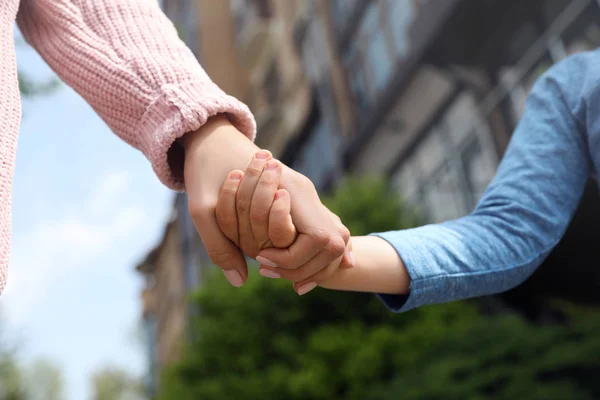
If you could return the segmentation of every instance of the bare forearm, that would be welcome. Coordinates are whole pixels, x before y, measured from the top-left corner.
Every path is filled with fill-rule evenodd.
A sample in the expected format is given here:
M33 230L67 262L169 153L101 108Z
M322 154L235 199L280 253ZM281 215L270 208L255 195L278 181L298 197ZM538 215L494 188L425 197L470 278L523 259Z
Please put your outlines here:
M329 289L389 294L407 294L409 290L410 278L402 261L392 246L381 238L370 236L364 237L352 237L354 267L347 269L339 269L336 274L321 286Z

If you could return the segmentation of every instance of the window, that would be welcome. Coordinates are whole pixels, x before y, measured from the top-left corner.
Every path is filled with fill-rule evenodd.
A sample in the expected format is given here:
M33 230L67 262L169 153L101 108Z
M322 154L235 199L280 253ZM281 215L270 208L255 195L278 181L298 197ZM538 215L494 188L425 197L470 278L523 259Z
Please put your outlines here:
M429 176L443 164L447 150L442 136L437 128L434 128L426 137L418 147L415 160L421 173L426 176Z
M411 163L411 160L407 160L403 165L399 172L394 175L393 181L393 185L395 189L408 204L415 206L418 201L418 195L419 187L418 183L419 181L418 168Z
M333 0L331 1L333 8L333 15L335 24L339 31L344 30L346 25L357 5L359 0Z
M511 100L513 125L516 126L519 120L521 119L525 109L525 105L527 97L537 79L552 66L553 61L548 51L524 76L518 66L505 68L500 72L501 80L510 91L509 95Z
M368 50L369 58L369 62L371 70L373 83L375 92L378 93L382 91L387 85L392 72L392 66L386 46L385 38L383 32L380 30L374 34L369 44Z
M308 141L301 151L301 155L298 161L294 166L299 172L307 176L315 185L319 190L323 188L326 183L327 178L337 168L337 150L338 140L333 134L332 125L329 119L321 118L314 128Z
M597 2L591 2L574 23L569 26L561 36L567 50L567 54L574 54L579 52L592 50L600 46L600 18L600 8Z
M409 29L416 16L417 11L414 2L409 0L387 0L387 12L388 26L390 26L397 58L402 58L406 57L410 49L410 40Z
M277 69L277 63L273 62L265 78L265 94L269 105L273 105L277 103L279 91L279 88L281 83L279 73Z
M469 207L474 207L483 194L492 177L494 172L490 165L489 158L486 157L479 140L475 139L469 142L461 156L461 159L465 174L467 186L469 193Z
M357 32L356 38L352 42L348 49L345 58L345 65L348 72L349 85L352 89L359 110L365 110L387 86L394 71L392 59L384 29L382 28L383 12L381 1L372 0L368 5Z
M312 19L307 22L306 34L302 43L302 59L304 68L308 76L313 82L317 82L323 79L323 75L329 71L328 66L330 58L326 42L324 28L320 21Z
M400 167L393 179L394 185L408 204L414 207L431 222L440 222L460 217L472 209L491 180L494 174L496 158L490 131L485 122L477 113L476 98L470 92L464 92L449 106L438 123L417 146L416 150Z
M445 128L448 132L450 139L455 146L460 146L470 134L472 129L469 129L469 124L473 124L473 118L478 118L478 116L473 113L478 108L474 97L464 93L453 102L448 111L445 122Z
M272 13L271 12L271 6L270 8L269 0L252 0L252 2L257 11L258 16L262 18L267 18L271 17Z
M371 1L361 23L357 39L357 43L367 56L363 68L367 68L369 77L368 88L369 92L371 98L375 98L378 93L385 87L388 82L392 72L392 66L390 57L381 23L381 2L377 1Z
M467 211L464 205L464 199L459 177L459 172L450 164L445 166L435 175L423 189L423 195L427 212L430 222L437 223L457 218L465 214Z
M353 47L346 60L347 70L347 77L349 81L349 85L353 93L356 106L359 111L365 111L368 109L369 103L365 73L362 62L362 56L358 48Z
M513 126L517 124L524 112L526 99L536 80L557 61L568 55L597 48L600 44L600 8L597 1L589 1L587 5L562 32L553 32L553 37L547 44L545 52L535 63L532 67L523 64L534 50L532 46L544 33L540 28L540 23L530 22L523 25L510 41L506 58L508 66L500 70L500 81L508 88L512 111ZM568 14L567 9L577 6L576 2L565 2L561 0L544 0L542 10L543 25L548 28L559 16Z

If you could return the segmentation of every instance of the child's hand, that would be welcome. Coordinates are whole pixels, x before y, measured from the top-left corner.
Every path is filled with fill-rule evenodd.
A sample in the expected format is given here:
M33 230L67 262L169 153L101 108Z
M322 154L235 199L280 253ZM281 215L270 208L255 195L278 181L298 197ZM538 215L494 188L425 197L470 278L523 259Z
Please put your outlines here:
M252 231L257 246L256 253L248 256L255 257L259 250L273 247L286 248L293 244L298 234L290 216L291 207L291 200L288 192L278 188L282 170L281 163L271 159L258 166L262 169L259 180L244 179L244 190L252 193L249 208L250 221L243 218L238 218L237 204L237 198L239 194L244 172L237 170L231 172L221 188L216 209L217 222L221 230L232 242L241 247L239 231L246 223Z
M263 163L262 173L258 174L258 179L247 179L241 171L233 171L223 186L216 209L218 223L225 235L237 245L239 238L239 230L243 223L252 226L268 226L268 232L254 232L255 239L259 237L269 239L261 241L260 250L270 247L279 247L298 246L295 229L291 221L289 194L284 190L277 190L282 168L282 164L275 160L270 160ZM294 269L293 262L286 262L286 258L293 259L296 252L291 249L280 250L276 253L267 253L273 259L280 261L280 266L275 266L270 262L259 257L257 259L261 264L261 275L272 278L283 278L299 283L295 285L298 294L305 294L322 282L330 278L341 265L348 267L352 265L351 247L347 247L347 251L332 262L327 265L328 254L323 255L318 249L307 249L303 257L307 257L307 262ZM240 205L235 203L239 198L242 190L249 194L251 199L249 203L250 217L248 221L243 221L235 211ZM336 216L324 208L326 218L331 218L332 224L341 230L347 230ZM318 196L315 191L306 195Z

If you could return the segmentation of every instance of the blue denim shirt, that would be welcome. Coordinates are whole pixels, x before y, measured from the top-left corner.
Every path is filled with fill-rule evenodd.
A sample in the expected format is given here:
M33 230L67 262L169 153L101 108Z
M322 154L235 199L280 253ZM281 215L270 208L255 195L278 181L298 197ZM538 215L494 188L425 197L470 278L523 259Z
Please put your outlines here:
M539 78L528 98L524 115L516 129L496 175L473 212L467 216L450 222L407 230L375 234L391 243L404 262L412 279L409 296L379 295L384 303L394 312L402 312L416 307L502 292L517 286L529 277L561 239L577 207L590 173L594 172L597 177L600 169L600 50L572 56L557 64Z

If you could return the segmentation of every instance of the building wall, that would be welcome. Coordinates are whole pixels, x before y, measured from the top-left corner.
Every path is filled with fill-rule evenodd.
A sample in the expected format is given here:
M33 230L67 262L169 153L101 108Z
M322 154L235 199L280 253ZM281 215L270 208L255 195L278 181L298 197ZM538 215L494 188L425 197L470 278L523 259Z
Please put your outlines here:
M473 208L489 182L513 130L523 112L525 99L536 78L554 63L572 53L600 46L600 6L596 0L488 0L369 0L164 0L164 8L213 80L226 91L248 103L255 115L259 126L258 143L313 180L320 190L332 189L344 174L386 174L402 198L432 223L463 216ZM170 226L155 265L150 325L155 331L156 346L149 346L149 352L156 351L158 366L177 358L188 315L183 295L202 283L202 267L210 264L187 211L185 194L177 195L177 223Z
M183 260L181 226L174 212L173 217L166 227L162 239L146 258L136 269L144 275L146 284L142 292L143 310L143 319L145 331L147 368L146 383L149 394L154 394L159 386L160 371L168 364L178 359L186 332L188 313L185 267Z
M256 142L258 146L269 149L277 157L281 156L287 142L294 140L301 131L309 115L312 96L312 89L305 78L301 62L293 42L294 22L301 14L306 2L279 0L232 0L232 8L234 15L238 58L242 60L242 65L249 75L250 83L244 99L256 116L259 135Z
M156 260L156 265L154 274L156 284L154 290L156 298L161 299L155 303L156 311L158 344L157 348L158 362L161 367L179 358L181 345L185 329L187 305L182 264L179 227L174 222L169 228L161 249Z
M249 81L247 70L242 67L236 52L234 31L235 29L230 0L200 0L195 2L196 10L192 14L196 16L196 22L199 26L199 44L198 55L203 67L214 82L218 84L226 93L243 100L248 89Z
M325 41L332 54L329 61L330 76L342 76L347 88L333 87L338 120L331 126L341 132L341 153L335 156L344 159L342 172L356 174L384 174L389 176L400 195L430 222L439 222L464 215L472 209L495 173L495 168L515 126L523 111L524 100L534 81L549 66L575 51L592 48L599 44L598 3L593 0L566 2L558 0L522 2L512 1L491 1L484 5L478 1L462 0L441 2L408 0L333 0L318 2L322 21L331 39ZM329 161L323 161L323 154L305 145L300 151L310 157L311 174L327 173ZM301 162L293 165L306 173ZM498 15L511 16L502 19Z

